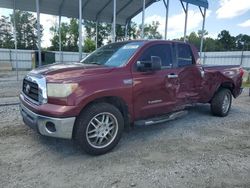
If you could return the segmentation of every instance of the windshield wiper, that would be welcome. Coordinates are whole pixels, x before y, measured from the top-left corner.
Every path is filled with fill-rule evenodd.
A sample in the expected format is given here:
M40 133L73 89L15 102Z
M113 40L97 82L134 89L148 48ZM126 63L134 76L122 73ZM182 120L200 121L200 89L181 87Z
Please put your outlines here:
M91 62L87 63L82 63L84 64L88 64L89 65L93 64L98 65L102 65L100 63L94 62Z

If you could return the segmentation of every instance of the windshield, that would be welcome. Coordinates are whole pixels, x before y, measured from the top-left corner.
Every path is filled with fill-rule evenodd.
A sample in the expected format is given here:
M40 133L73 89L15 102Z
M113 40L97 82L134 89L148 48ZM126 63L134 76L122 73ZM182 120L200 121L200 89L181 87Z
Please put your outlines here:
M89 55L81 61L81 63L86 64L93 64L109 66L118 67L124 65L142 44L144 42L130 42L126 43L114 43L106 45L98 49Z

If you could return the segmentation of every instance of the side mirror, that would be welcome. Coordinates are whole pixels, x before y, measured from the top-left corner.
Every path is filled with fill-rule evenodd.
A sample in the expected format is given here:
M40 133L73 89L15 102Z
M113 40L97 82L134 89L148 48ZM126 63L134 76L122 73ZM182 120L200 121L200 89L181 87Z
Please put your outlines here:
M161 70L162 64L161 58L157 56L151 56L152 67L152 71L156 71Z
M151 56L151 61L137 61L137 70L142 72L155 71L161 70L162 62L161 63L161 58L157 56Z

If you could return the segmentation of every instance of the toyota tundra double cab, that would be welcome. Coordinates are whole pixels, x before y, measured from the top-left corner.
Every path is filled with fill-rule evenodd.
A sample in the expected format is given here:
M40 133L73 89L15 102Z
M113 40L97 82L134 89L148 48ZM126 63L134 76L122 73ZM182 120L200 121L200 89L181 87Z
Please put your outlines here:
M41 67L31 71L25 76L20 97L20 109L24 122L42 135L75 140L87 153L96 155L106 153L116 146L122 135L123 130L133 125L142 124L146 125L159 123L179 117L184 114L186 107L198 103L210 103L212 115L224 117L228 115L231 107L232 97L236 98L240 95L243 71L239 66L217 66L201 65L197 50L190 44L174 41L152 40L153 41L144 40L142 41L130 41L108 44L96 50L78 63L59 63Z

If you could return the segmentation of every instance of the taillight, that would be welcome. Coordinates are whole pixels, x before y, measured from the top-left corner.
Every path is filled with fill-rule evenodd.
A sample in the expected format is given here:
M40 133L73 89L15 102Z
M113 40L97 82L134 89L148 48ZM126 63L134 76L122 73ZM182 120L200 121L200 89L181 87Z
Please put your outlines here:
M240 73L240 76L243 77L244 73L244 69L242 68L239 69Z

